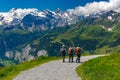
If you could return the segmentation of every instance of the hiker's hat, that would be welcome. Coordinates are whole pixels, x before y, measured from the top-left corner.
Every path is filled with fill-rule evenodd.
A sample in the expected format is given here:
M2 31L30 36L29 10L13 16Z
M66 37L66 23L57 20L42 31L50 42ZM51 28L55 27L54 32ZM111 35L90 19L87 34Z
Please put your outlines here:
M62 45L62 47L65 47L65 45Z

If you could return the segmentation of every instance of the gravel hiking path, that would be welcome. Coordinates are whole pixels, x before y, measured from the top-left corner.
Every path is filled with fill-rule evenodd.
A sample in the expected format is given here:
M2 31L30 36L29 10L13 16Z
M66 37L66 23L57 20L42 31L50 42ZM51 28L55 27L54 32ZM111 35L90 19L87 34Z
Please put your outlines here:
M63 63L62 60L58 60L43 64L39 66L38 66L26 71L22 71L19 75L14 78L13 80L81 80L79 76L77 74L75 70L76 67L84 62L97 57L103 56L105 55L94 55L90 56L85 56L81 57L81 63L74 63L76 62L70 63L69 64L68 59L64 60L67 62ZM75 60L77 58L74 58L74 62Z

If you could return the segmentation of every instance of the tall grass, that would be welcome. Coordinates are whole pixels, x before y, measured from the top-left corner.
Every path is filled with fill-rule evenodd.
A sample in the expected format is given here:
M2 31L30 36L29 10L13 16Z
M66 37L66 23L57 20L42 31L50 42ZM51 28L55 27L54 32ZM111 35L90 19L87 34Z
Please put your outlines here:
M103 57L95 58L97 59L89 60L89 61L84 63L76 68L76 70L78 74L82 79L83 80L120 80L120 53L112 53L111 55Z
M11 80L16 76L22 71L24 71L39 65L53 60L60 59L60 57L42 57L44 56L41 57L31 61L25 62L21 64L12 66L4 67L5 68L0 68L0 80Z

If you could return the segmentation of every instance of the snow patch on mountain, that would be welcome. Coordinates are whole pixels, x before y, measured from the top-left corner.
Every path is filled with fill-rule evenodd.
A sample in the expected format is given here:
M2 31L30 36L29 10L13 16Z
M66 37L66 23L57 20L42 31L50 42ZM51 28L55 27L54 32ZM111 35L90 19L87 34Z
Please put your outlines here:
M2 17L10 19L16 18L21 19L26 15L30 13L36 13L37 11L37 9L31 8L27 9L23 9L19 8L18 9L12 8L9 12L5 13L7 12L1 13L0 12L0 16L4 16Z
M36 15L41 17L45 17L45 14L43 12L39 12L38 10L34 8L30 8L26 9L27 8L23 9L19 8L17 9L13 8L8 12L4 12L0 13L0 25L1 25L5 23L9 24L15 19L22 20L24 17L25 16L28 14L31 14Z

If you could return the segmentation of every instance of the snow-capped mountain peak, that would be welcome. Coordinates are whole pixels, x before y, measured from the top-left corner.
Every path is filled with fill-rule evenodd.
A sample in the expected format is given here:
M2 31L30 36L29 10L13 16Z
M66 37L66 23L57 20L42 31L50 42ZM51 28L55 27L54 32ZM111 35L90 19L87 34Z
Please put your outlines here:
M24 16L30 13L37 13L38 11L39 10L32 8L34 9L19 9L21 8L17 9L13 8L8 12L4 12L0 13L0 20L1 26L4 22L5 24L9 24L15 19L17 19L22 20Z
M58 7L56 11L52 11L48 9L41 11L40 11L37 9L33 8L25 9L20 9L22 8L16 9L14 8L12 9L8 12L0 13L0 25L7 26L11 25L15 27L17 27L18 26L24 28L22 27L26 26L28 28L32 27L33 30L33 26L37 26L35 28L39 29L43 29L43 26L45 30L47 29L51 29L52 26L52 28L56 27L68 25L73 24L79 21L89 17L90 18L99 18L103 19L105 18L109 20L113 20L117 19L116 15L119 16L120 14L118 14L118 13L120 9L118 9L114 11L113 10L105 11L97 12L88 14L84 14L80 12L82 7L78 7L74 9L69 9L69 10L62 12L64 11L61 11ZM17 26L15 26L16 24Z

